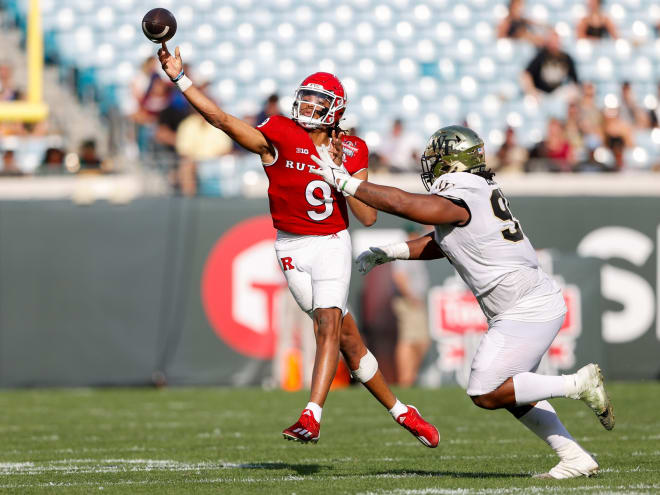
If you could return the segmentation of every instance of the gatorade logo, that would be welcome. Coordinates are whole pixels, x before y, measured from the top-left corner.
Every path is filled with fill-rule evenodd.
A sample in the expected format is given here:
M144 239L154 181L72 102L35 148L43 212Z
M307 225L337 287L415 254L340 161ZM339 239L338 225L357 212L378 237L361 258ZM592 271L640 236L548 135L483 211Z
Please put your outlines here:
M286 290L286 282L281 272L273 246L276 235L270 216L264 215L243 221L229 230L216 242L207 259L202 275L201 285L202 305L210 325L219 338L236 351L246 356L263 359L271 359L275 351L278 317L277 304L282 290Z

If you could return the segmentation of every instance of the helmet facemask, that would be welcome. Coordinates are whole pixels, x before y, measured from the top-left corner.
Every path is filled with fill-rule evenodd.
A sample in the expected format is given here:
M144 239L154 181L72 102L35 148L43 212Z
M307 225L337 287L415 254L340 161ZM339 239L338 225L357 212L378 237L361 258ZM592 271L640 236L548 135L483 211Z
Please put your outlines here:
M337 122L337 113L341 111L345 106L345 100L331 92L321 88L310 88L309 86L299 88L296 93L292 109L292 118L302 126L308 129L315 129L321 127L327 127L334 126Z

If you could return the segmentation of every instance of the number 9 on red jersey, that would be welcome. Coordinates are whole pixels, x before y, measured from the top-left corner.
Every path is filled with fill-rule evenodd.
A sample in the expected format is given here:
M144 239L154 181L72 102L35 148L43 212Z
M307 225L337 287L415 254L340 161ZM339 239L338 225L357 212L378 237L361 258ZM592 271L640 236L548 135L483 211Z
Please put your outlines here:
M279 230L299 235L324 235L336 233L348 227L348 216L345 198L316 175L310 173L316 166L311 159L311 155L317 155L316 148L307 131L291 119L283 116L274 116L265 121L257 127L276 150L275 161L263 164L269 180L268 192L270 209L274 227ZM349 173L353 174L368 167L368 148L362 139L352 136L344 136L342 140L344 156L344 165Z

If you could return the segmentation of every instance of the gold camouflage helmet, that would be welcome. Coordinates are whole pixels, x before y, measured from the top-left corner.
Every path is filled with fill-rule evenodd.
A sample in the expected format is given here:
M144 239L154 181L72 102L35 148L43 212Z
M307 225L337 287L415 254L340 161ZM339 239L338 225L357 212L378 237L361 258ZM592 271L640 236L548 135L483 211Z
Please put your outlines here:
M451 125L437 130L430 138L421 159L422 171L421 177L427 191L442 174L457 172L467 172L474 173L486 170L484 142L472 129L458 125Z

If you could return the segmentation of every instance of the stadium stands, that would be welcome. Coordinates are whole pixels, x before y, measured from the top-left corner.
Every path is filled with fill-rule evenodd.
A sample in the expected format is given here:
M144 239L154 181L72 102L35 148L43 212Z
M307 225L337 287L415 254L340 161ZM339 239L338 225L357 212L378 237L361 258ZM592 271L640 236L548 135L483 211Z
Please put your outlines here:
M550 100L537 103L523 98L518 77L536 51L530 43L496 38L495 27L507 10L504 0L431 0L419 1L397 0L310 1L194 0L184 3L160 0L157 5L171 9L178 20L178 32L170 44L180 46L184 60L192 65L196 76L211 81L211 90L228 111L239 115L256 114L263 100L274 91L280 92L282 108L289 108L294 87L311 70L327 70L337 73L347 87L350 101L346 117L349 127L358 127L370 146L376 149L395 117L402 117L407 128L426 137L441 124L465 120L483 136L492 152L501 144L507 125L516 128L519 142L528 148L542 138L549 117L563 118L566 108ZM46 31L48 57L66 68L76 68L78 94L93 92L104 110L118 106L130 90L130 83L145 58L155 53L157 47L145 39L138 25L143 14L155 4L150 0L118 0L110 5L99 0L42 0L43 24ZM618 96L621 81L630 80L638 100L650 109L657 104L657 83L660 77L660 42L653 29L660 19L660 6L653 0L622 0L605 2L605 10L616 23L621 39L597 41L575 40L575 24L586 12L584 3L565 0L541 0L527 3L526 12L535 21L554 27L561 37L563 48L575 58L580 79L594 81L600 106ZM660 132L639 131L627 165L636 170L645 170L660 162ZM4 2L20 26L25 24L27 1L11 0Z

